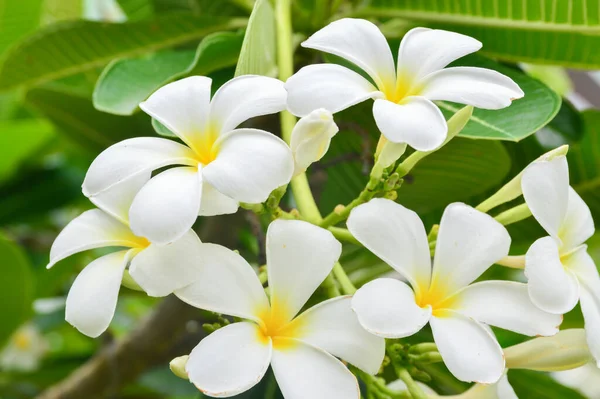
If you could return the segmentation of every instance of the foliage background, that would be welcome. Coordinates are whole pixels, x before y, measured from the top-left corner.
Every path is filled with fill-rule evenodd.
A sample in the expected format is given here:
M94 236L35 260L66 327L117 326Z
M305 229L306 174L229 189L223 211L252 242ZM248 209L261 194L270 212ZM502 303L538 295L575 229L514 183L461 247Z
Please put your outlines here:
M160 301L123 287L115 319L109 331L96 341L83 336L64 321L64 299L76 274L98 254L92 251L66 259L48 272L45 267L51 242L69 220L91 206L79 190L87 167L97 154L113 143L134 136L170 135L168 131L139 110L137 104L166 82L189 75L208 75L214 79L213 90L235 75L251 73L276 76L276 18L270 0L177 0L0 0L0 315L0 346L14 345L17 328L27 322L41 332L46 350L38 369L18 372L5 365L0 372L0 397L6 399L87 397L200 399L197 389L168 372L168 358L187 353L206 332L201 325L214 322L214 316L186 307L172 298ZM485 43L482 52L459 61L463 65L475 65L496 69L516 79L527 96L501 112L477 110L461 136L419 164L406 178L397 201L418 212L429 227L438 221L442 210L449 202L462 201L475 205L546 150L568 142L572 184L589 205L596 220L600 220L600 94L598 85L600 60L600 2L582 0L370 0L299 0L292 2L296 44L331 20L350 15L378 21L395 52L404 33L415 25L449 29L473 36ZM323 214L353 199L366 184L378 135L368 103L335 115L341 129L325 159L311 168L310 181ZM234 247L256 265L264 263L262 230L266 221L243 211L237 215L198 221L200 238ZM536 372L511 371L508 377L521 398L581 398L580 393L557 384L549 376ZM347 246L341 261L353 281L358 285L391 269L361 248ZM514 254L521 254L543 232L531 218L510 227ZM440 367L431 367L432 385L443 393L458 393L466 388ZM279 398L273 377L268 375L258 386L240 398ZM298 48L295 68L314 62L343 62L337 58ZM278 134L278 117L270 116L248 122ZM581 313L577 309L566 316L563 328L582 327ZM524 337L497 329L503 347L522 341ZM495 266L483 277L509 277L510 271ZM600 263L600 239L594 237L590 244L592 256ZM67 384L78 384L82 391L65 391L66 383L48 391L75 372ZM447 117L459 108L453 104L441 103ZM85 370L93 371L93 379L82 383ZM293 198L286 196L283 207L293 208ZM414 339L428 337L426 330Z

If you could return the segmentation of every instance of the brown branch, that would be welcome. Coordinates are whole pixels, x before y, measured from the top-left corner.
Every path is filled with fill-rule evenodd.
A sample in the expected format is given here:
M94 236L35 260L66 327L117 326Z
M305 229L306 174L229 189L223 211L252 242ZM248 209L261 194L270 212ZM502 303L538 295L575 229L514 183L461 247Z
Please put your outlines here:
M198 331L188 331L189 321L195 321L201 323L208 321L201 311L182 302L174 296L169 296L162 301L144 321L123 340L110 342L97 354L65 379L38 396L37 399L91 399L111 397L126 385L134 381L145 371L160 364L167 365L172 358L189 352L200 340L205 335L202 329ZM236 214L205 219L199 234L204 242L215 242L232 248L237 245L238 229L244 219Z

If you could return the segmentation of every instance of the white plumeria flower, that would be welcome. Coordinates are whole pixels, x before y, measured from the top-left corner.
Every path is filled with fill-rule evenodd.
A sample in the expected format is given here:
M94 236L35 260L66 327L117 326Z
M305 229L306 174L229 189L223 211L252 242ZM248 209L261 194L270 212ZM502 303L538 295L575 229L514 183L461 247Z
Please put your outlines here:
M421 388L428 398L468 399L518 399L505 374L504 374L497 383L491 384L476 384L466 391L461 394L455 395L439 395L429 387L421 383L416 382ZM395 391L407 391L408 389L405 383L400 380L398 380L389 384L387 387Z
M151 179L135 197L129 213L133 232L158 243L172 242L187 232L192 226L198 215L207 216L237 212L239 202L259 203L265 201L273 190L289 182L294 168L293 159L290 149L281 139L263 130L236 127L249 118L278 112L285 108L286 92L281 81L267 77L248 75L233 79L219 88L211 100L211 78L197 76L191 77L163 86L140 105L143 110L175 133L186 145L164 138L132 138L113 145L99 155L91 165L83 184L83 193L89 197L97 196L114 185L170 165L183 165L162 172Z
M129 264L129 272L135 281L151 296L164 296L192 282L198 267L218 267L219 258L212 253L213 246L201 243L198 237L192 230L188 230L181 238L169 245L159 245L135 234L129 227L128 212L131 201L139 190L149 179L148 173L123 182L92 198L93 203L101 209L88 210L70 222L59 234L51 247L49 268L61 260L76 253L96 248L111 247L124 247L130 249L120 250L98 258L85 267L75 280L69 292L66 302L66 320L84 334L95 338L106 330L114 315L119 291L125 269Z
M361 324L369 331L382 337L395 338L410 336L429 323L440 354L449 369L459 380L493 384L499 380L506 368L501 346L485 325L492 325L527 335L554 335L563 318L542 311L531 303L525 284L506 281L487 281L470 284L495 262L508 254L510 243L510 236L504 227L490 216L461 203L448 205L441 219L434 262L432 267L428 242L424 226L416 213L388 199L374 199L357 207L351 213L347 223L349 229L357 240L406 278L412 287L399 280L379 278L361 287L355 295L352 304Z
M10 338L5 346L0 353L0 365L3 370L14 370L24 372L29 372L34 371L38 368L43 357L49 349L48 343L35 325L27 323L21 326L17 330Z
M473 38L452 32L422 28L411 29L405 36L400 45L397 70L394 65L393 56L386 39L377 26L367 20L346 18L333 22L311 36L301 46L330 53L343 58L355 64L370 76L374 84L356 72L336 64L309 65L301 69L286 82L288 93L288 109L296 115L303 116L317 108L324 108L334 113L371 98L375 99L373 114L378 127L387 139L395 143L403 142L418 150L425 151L433 150L442 144L447 134L446 120L441 112L432 101L439 100L451 101L486 109L499 109L509 106L512 100L523 97L524 93L515 82L506 76L489 69L469 67L453 67L444 69L450 62L481 49L481 43Z
M525 274L528 279L529 294L534 304L547 312L562 314L572 310L579 300L585 323L589 349L596 360L600 363L600 278L594 262L588 253L584 242L593 235L595 228L590 209L576 192L569 184L568 162L565 156L558 156L551 160L538 160L529 165L524 171L521 182L521 186L525 200L534 217L549 235L534 242L527 252L525 259Z
M193 284L176 292L179 298L196 307L242 318L248 320L225 326L204 339L191 353L187 361L186 368L190 381L205 394L212 397L230 397L245 391L257 384L271 365L285 399L348 399L361 397L355 376L334 355L371 374L377 373L384 357L385 345L384 340L365 331L359 324L350 306L351 297L339 297L323 302L296 316L309 298L330 272L341 253L341 245L328 231L305 222L276 220L268 227L266 248L270 301L252 267L239 254L228 252L228 259L212 270L200 270Z
M324 109L316 109L307 115L301 118L294 127L291 135L290 146L294 157L295 167L294 176L303 173L312 163L321 159L329 149L331 140L337 133L340 130L334 121L331 113Z

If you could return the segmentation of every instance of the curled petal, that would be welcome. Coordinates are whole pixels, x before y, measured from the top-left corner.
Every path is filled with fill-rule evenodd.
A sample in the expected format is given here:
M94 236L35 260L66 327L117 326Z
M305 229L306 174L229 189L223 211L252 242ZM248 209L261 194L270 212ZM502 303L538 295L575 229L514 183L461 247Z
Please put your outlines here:
M414 334L424 327L431 318L432 310L430 306L421 309L415 302L415 295L408 285L398 280L386 278L380 278L366 284L357 291L352 301L352 308L356 313L360 323L366 330L375 335L388 338L400 338L409 336Z
M124 181L120 182L96 195L89 198L96 206L125 224L129 226L129 210L134 199L139 191L150 179L150 173L143 173L135 176Z
M355 64L368 73L380 88L395 84L395 78L394 63L391 51L386 39L377 26L367 20L361 19L344 18L333 22L315 33L302 43L303 47L319 50L339 56Z
M594 234L595 228L590 209L576 191L571 187L569 187L568 203L567 210L558 234L562 242L562 247L568 250L575 248L582 244Z
M187 361L186 368L190 381L203 393L212 397L231 397L250 389L262 379L268 368L272 354L272 343L270 339L266 342L261 342L259 328L255 323L241 322L228 325L216 331L201 341L192 351Z
M394 143L406 143L418 151L431 151L440 146L446 138L448 129L446 121L438 107L430 101L422 97L407 97L404 103L398 104L382 99L376 100L373 107L375 121L382 134L390 141Z
M290 142L290 147L294 156L295 166L294 175L304 172L312 163L318 161L324 156L328 149L332 138L339 130L338 126L334 123L332 114L328 111L324 109L317 109L299 120L293 129Z
M450 372L461 381L470 382L476 382L488 384L496 383L503 375L505 364L502 350L495 337L485 328L476 321L457 312L447 310L443 316L432 316L430 323L436 345L437 343L438 350Z
M358 382L354 376L341 362L326 352L305 343L298 341L292 347L280 350L274 349L272 359L272 368L281 391L286 399L360 399L360 393Z
M262 130L252 129L239 129L222 136L218 142L219 152L215 160L202 169L202 175L204 179L221 193L240 202L259 203L265 201L273 190L287 183L291 180L294 167L293 157L289 148L281 139L272 134Z
M557 246L555 240L551 237L544 237L535 241L529 249L526 255L526 261L525 274L528 279L528 285L529 295L533 303L539 308L552 313L559 314L563 314L571 310L576 305L579 298L579 285L575 274L571 271L565 269L561 261Z
M288 92L288 110L296 116L305 116L317 109L325 109L332 113L336 113L371 98L382 98L383 94L365 78L359 74L343 66L332 64L318 64L304 67L286 81L285 87Z
M128 259L128 251L120 251L98 258L85 267L75 280L69 292L66 302L66 320L84 334L94 338L98 336L107 329L113 317L115 311L122 278Z
M239 207L239 203L235 200L221 193L206 181L202 182L202 189L200 207L199 216L210 216L236 213Z
M510 78L496 71L484 68L464 67L453 67L444 69L426 76L420 83L424 86L420 94L432 101L439 100L451 101L484 109L501 109L509 106L513 100L521 98L525 95L518 85Z

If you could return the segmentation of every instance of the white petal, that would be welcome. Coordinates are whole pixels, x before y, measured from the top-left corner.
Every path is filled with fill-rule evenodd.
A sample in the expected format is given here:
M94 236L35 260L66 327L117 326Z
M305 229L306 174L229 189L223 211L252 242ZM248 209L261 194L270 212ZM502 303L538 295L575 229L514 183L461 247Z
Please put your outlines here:
M206 132L208 123L209 108L212 79L202 76L192 76L168 84L157 90L144 102L139 105L142 110L160 122L192 148L196 147L201 138L202 134Z
M192 284L175 291L175 295L185 302L195 307L223 314L260 321L259 315L269 308L268 300L259 279L251 266L238 254L220 245L204 243L201 248L202 254L200 258L201 266L195 269L196 275L190 278Z
M335 263L340 257L342 246L329 231L303 221L278 219L270 224L267 231L266 242L267 266L271 303L274 313L282 314L282 320L290 321L298 312L331 271Z
M459 399L518 399L514 391L507 378L505 373L498 382L494 384L476 384L468 390L460 395L452 396L452 398Z
M568 206L563 222L560 227L558 234L562 242L562 247L568 250L575 248L583 243L593 235L595 230L594 222L589 208L583 200L572 187L569 187Z
M151 173L142 173L118 183L94 196L90 197L90 201L105 212L116 218L125 224L129 225L129 210L134 198L142 187L150 180Z
M406 79L417 80L429 74L445 67L453 61L471 53L478 51L482 46L481 42L471 37L453 32L441 30L433 30L425 28L414 28L405 35L400 45L398 57L398 73L399 79Z
M107 329L113 317L115 311L122 278L127 262L127 251L119 251L96 259L84 268L75 280L69 292L66 302L66 320L84 334L95 338Z
M588 347L599 368L600 366L600 334L597 333L600 331L600 291L598 286L589 286L582 282L580 293L581 297L580 302L585 324L585 328Z
M527 204L533 215L540 225L554 238L558 238L558 232L567 212L569 193L568 189L569 185L568 164L565 156L559 156L549 161L535 161L528 166L523 173L521 184L523 195Z
M431 307L421 308L415 302L415 295L408 285L399 280L387 278L380 278L366 284L356 292L352 301L352 308L356 313L360 323L367 331L378 336L389 338L400 338L409 336L414 334L424 327L431 318L432 311Z
M351 308L352 297L347 296L334 298L320 303L298 316L292 323L300 328L297 339L310 344L350 363L362 370L373 375L378 372L385 356L385 340L369 333L361 327L355 314Z
M418 151L428 151L433 150L440 146L446 139L448 128L442 113L431 101L421 97L407 97L404 104L398 104L385 100L379 99L374 102L373 112L376 123L382 134L390 141L394 143L406 143Z
M135 236L127 226L101 210L97 209L93 209L85 212L71 221L61 232L57 237L51 247L49 268L59 261L73 254L91 249L113 246L134 247L139 246L143 240Z
M233 130L243 122L253 117L276 113L286 109L287 94L283 82L277 79L263 76L245 75L232 79L219 88L213 98L210 107L210 122L212 128L223 134Z
M434 264L432 278L432 286L439 287L447 293L451 293L469 284L476 279L495 262L508 255L511 239L505 227L488 215L462 203L453 203L446 208L442 217L436 245Z
M174 241L183 236L194 224L200 209L201 177L197 169L190 167L175 167L162 172L151 179L137 194L131 206L129 215L131 227L135 234L146 237L153 243L164 244Z
M372 199L368 203L360 205L351 211L347 223L348 229L358 241L404 276L416 290L428 288L431 271L431 264L429 248L426 232L422 222L416 213L388 199Z
M200 207L199 216L210 216L236 213L240 204L233 199L221 193L210 184L207 182L202 182L202 189Z
M527 252L526 257L526 261L525 274L528 279L528 288L530 297L533 303L539 308L552 313L559 314L563 314L571 310L577 303L579 296L579 289L577 280L573 272L565 269L561 261L557 246L555 240L551 237L543 237L534 242Z
M577 277L579 281L583 281L590 286L596 286L600 287L600 279L598 271L594 261L587 251L587 245L582 245L569 254L561 258L563 264L566 269L573 272Z
M266 342L262 342L259 338L260 331L256 324L247 322L240 322L223 327L202 340L192 351L187 361L186 368L190 380L203 394L213 397L231 397L250 389L262 379L267 370L271 360L272 350L272 344L270 339Z
M294 167L293 158L290 148L281 139L274 135L265 131L256 129L237 129L221 137L217 143L220 148L216 159L201 170L203 178L216 188L219 192L240 202L259 203L265 201L273 190L290 182Z
M484 281L469 286L459 293L453 303L452 308L457 311L480 322L530 336L550 336L556 334L562 321L562 316L548 313L540 309L531 302L526 284L509 281Z
M274 349L272 357L272 368L279 386L285 399L360 399L360 393L358 383L354 376L341 362L322 350L298 341L293 347L282 350Z
M302 43L303 47L319 50L339 56L353 63L368 73L380 88L395 86L395 69L392 54L386 39L377 26L367 20L359 19L344 18L333 22L315 33Z
M295 166L294 175L304 172L312 163L318 161L324 156L328 149L332 138L339 130L338 126L334 123L332 114L328 111L324 109L317 109L299 120L293 128L290 143L290 147L294 156Z
M431 318L430 324L438 350L450 372L459 380L469 382L473 381L488 384L497 382L501 377L504 371L505 363L502 350L495 337L476 321L456 312L446 310L444 317L435 316Z
M518 85L510 78L496 71L484 68L464 67L452 67L435 72L425 77L422 81L423 88L420 94L430 100L434 101L439 100L450 101L485 109L501 109L509 106L513 100L521 98L525 95Z
M167 245L152 244L137 254L131 262L129 271L134 280L144 289L148 295L158 297L167 295L178 289L186 286L193 282L197 274L197 269L205 267L204 253L203 248L205 244L201 243L196 233L190 230L177 240Z
M316 109L323 108L332 113L336 113L371 98L382 98L383 94L363 76L343 66L332 64L318 64L304 67L286 81L285 86L288 93L287 105L290 112L298 116L305 116Z
M111 146L98 155L89 168L82 186L84 195L90 197L110 188L116 184L144 173L149 173L156 169L175 164L190 165L194 166L199 163L194 159L195 155L189 148L169 139L143 137L144 138L134 138L125 140Z

